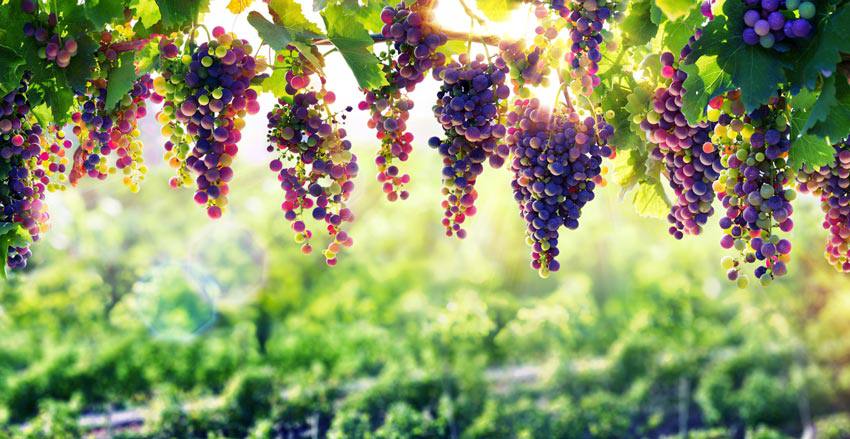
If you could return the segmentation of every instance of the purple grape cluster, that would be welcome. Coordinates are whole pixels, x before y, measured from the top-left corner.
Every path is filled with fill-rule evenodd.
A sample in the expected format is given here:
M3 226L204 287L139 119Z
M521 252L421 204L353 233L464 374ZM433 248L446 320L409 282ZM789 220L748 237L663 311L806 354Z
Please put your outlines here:
M276 155L270 164L270 170L276 172L286 198L281 207L295 234L296 241L302 244L302 251L306 254L312 252L311 240L313 233L308 227L304 217L308 213L314 220L324 222L331 241L323 253L329 266L336 265L338 252L344 247L350 247L354 241L341 226L354 220L354 216L346 204L354 188L354 179L358 172L357 158L351 151L351 142L345 139L346 131L338 125L338 116L330 113L325 107L336 99L332 92L299 89L290 102L282 99L268 115L269 141L268 151ZM298 76L288 75L290 83Z
M195 172L197 189L194 198L197 203L206 207L208 216L215 219L221 217L223 207L227 206L228 183L233 177L232 162L238 151L237 143L241 138L241 130L244 125L244 114L256 114L259 110L256 91L250 88L251 82L258 72L250 44L231 33L227 33L219 26L213 30L213 40L202 44L192 53L188 71L184 78L187 96L176 112L176 117L186 125L186 132L196 140L185 162L188 168Z
M712 205L715 195L713 184L718 179L723 168L719 152L710 141L713 125L706 122L691 124L687 121L682 111L683 84L687 76L685 72L676 68L673 55L668 52L661 55L662 75L670 80L668 87L658 87L652 99L652 109L640 124L650 142L656 145L651 154L653 158L660 161L664 164L669 183L676 196L667 220L672 224L668 232L677 239L682 239L685 234L698 235L714 211ZM687 55L688 49L683 51L683 57Z
M790 150L790 128L785 118L787 104L783 98L772 98L770 104L761 107L746 115L740 122L725 115L719 119L718 124L742 131L742 141L733 148L729 148L723 159L726 167L718 183L724 187L718 194L726 213L719 223L724 232L721 242L722 248L738 250L740 257L724 259L723 265L730 280L739 282L739 286L747 286L747 278L740 273L744 263L758 263L753 275L765 285L775 278L786 274L788 258L791 248L790 241L780 238L778 231L790 232L793 227L791 202L796 194L792 189L786 189L790 182L790 169L787 163L787 154ZM752 127L752 133L746 133L746 127Z
M820 197L822 209L825 215L823 226L829 233L825 248L825 258L838 270L845 273L850 273L850 138L835 145L835 162L829 166L825 166L815 170L805 169L798 176L800 192L806 193L810 192Z
M606 22L611 16L612 12L606 0L573 0L560 12L570 25L570 52L565 56L571 67L571 76L584 94L589 96L600 83L600 79L597 74L599 61L603 58L600 49L603 40L602 31Z
M546 61L543 48L535 45L527 49L522 42L504 40L499 43L500 57L510 69L510 77L514 93L523 97L528 97L529 93L528 86L546 86L548 83L548 76L550 69Z
M49 178L41 166L44 156L41 150L42 127L33 122L27 97L28 81L25 77L20 87L4 96L0 102L0 166L5 172L0 178L0 223L18 224L27 232L33 241L37 241L49 218L43 201ZM11 269L19 269L26 266L30 253L29 245L21 245L17 241L8 248L6 263Z
M413 101L407 98L407 92L413 91L418 83L423 81L428 71L445 63L445 55L436 50L447 42L446 36L431 26L433 15L432 10L434 1L430 0L418 0L408 4L402 1L395 8L385 7L380 15L383 25L382 34L391 44L389 50L381 55L387 85L377 90L366 90L365 98L359 105L359 110L370 110L371 116L367 126L377 131L377 137L381 142L381 147L375 161L379 171L377 178L382 184L382 189L390 201L408 198L409 194L404 188L411 178L408 174L401 172L396 162L407 161L412 150L413 135L407 129L406 122L414 105Z
M511 168L513 172L512 186L515 200L519 203L521 217L526 221L528 242L532 249L532 266L544 277L559 270L560 265L556 259L559 253L558 244L560 226L575 230L578 226L582 208L594 198L594 189L602 180L602 158L612 156L613 150L606 144L613 134L613 128L600 117L581 117L573 111L560 110L553 114L541 105L537 99L517 101L512 112L508 113L507 120L509 127L506 139L512 154Z
M486 160L494 168L502 167L509 152L508 147L501 142L507 131L501 120L504 107L504 100L511 94L506 82L508 67L499 59L492 63L488 62L480 55L472 59L464 53L446 66L434 68L433 77L442 82L433 111L445 134L444 138L433 137L428 141L431 147L438 150L443 158L442 178L444 199L442 205L444 212L443 223L447 236L456 236L462 239L466 236L466 230L461 227L465 219L476 214L475 201L478 195L475 189L476 178L483 172L483 164Z
M743 0L747 9L743 16L745 26L742 37L745 43L749 45L760 45L765 48L774 48L781 52L788 52L792 47L787 43L797 40L808 39L813 33L813 19L816 14L816 7L812 1L788 0Z
M70 63L71 58L77 53L78 47L77 41L73 37L68 36L63 39L55 30L58 20L57 15L53 12L47 14L46 19L38 16L38 5L36 0L21 0L21 8L24 13L33 15L35 21L26 23L23 25L23 32L25 36L35 39L39 46L38 57L54 62L61 68L66 68Z

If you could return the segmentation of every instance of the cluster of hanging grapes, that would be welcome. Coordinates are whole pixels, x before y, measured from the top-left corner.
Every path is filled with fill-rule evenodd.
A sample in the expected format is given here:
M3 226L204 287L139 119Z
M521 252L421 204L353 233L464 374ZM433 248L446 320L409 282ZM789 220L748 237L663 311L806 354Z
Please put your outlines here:
M500 41L496 56L462 54L449 59L439 51L449 38L433 20L434 0L411 0L383 9L381 36L388 48L378 55L388 85L365 92L358 109L370 112L369 127L375 130L380 146L375 160L382 189L389 201L408 198L409 175L399 166L409 159L415 141L406 124L414 102L407 96L430 74L440 85L433 113L444 131L427 142L442 158L443 225L447 236L467 237L464 225L476 212L476 182L487 162L493 169L509 164L513 194L526 227L532 267L544 277L558 270L560 228L577 229L583 207L595 197L595 188L606 185L604 159L614 157L613 128L595 106L599 66L610 19L618 17L620 4L607 0L530 0L535 21L534 38L529 42ZM122 67L122 52L141 50L148 40L135 38L131 14L125 14L126 21L101 33L93 75L77 93L71 118L74 143L59 126L40 126L30 108L30 76L0 101L0 166L4 171L0 196L9 268L26 267L30 245L47 228L46 192L62 190L84 178L103 179L118 173L129 190L138 191L145 173L138 121L148 113L148 100L162 107L157 114L165 138L165 160L177 173L169 182L172 187L193 186L195 199L212 219L220 217L225 209L245 116L260 112L256 86L266 79L267 61L254 55L250 43L216 26L207 42L196 43L194 34L153 35L159 48L158 75L138 74L127 93L110 97L109 72ZM668 217L671 236L699 235L714 212L715 197L723 209L721 246L734 253L721 261L729 279L745 287L752 276L763 284L786 274L792 245L783 235L792 229L794 186L821 198L828 235L826 257L837 269L850 273L850 140L836 144L833 165L793 172L788 161L791 142L787 91L782 91L755 111L745 111L737 90L711 100L704 122L690 123L683 114L686 74L681 68L701 34L699 30L678 55L662 53L659 84L640 123L650 147L650 158L660 163L674 198ZM342 250L354 244L346 228L354 219L350 202L359 168L344 126L350 107L334 111L336 95L326 87L324 72L291 46L275 54L275 69L285 69L285 93L267 115L269 164L283 191L281 210L304 254L311 254L321 233L327 237L321 251L328 265L335 265ZM745 0L743 40L782 52L812 34L813 3L804 1ZM52 14L43 14L35 0L21 0L21 11L31 17L22 31L39 44L42 58L65 69L77 50L77 42ZM561 82L555 102L550 108L534 97L536 87L548 85L553 68ZM710 20L712 0L704 0L700 10ZM584 109L573 104L571 91L587 105ZM9 235L8 225L19 226L20 233Z

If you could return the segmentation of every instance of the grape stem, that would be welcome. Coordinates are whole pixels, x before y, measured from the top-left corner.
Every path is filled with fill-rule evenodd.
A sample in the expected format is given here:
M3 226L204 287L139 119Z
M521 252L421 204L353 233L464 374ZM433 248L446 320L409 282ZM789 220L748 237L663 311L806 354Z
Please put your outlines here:
M485 25L486 21L480 16L471 8L466 4L466 0L459 0L460 4L464 10L464 11L472 20L476 22L480 25Z

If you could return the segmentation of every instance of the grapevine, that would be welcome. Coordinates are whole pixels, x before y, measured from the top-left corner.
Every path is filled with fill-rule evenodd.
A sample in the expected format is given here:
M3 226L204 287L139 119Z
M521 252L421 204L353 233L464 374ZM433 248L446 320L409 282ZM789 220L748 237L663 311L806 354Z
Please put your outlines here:
M348 231L356 215L351 202L360 170L348 116L354 106L368 114L366 125L375 136L378 187L389 201L408 199L413 178L406 164L418 147L431 146L440 165L442 226L447 235L463 238L480 204L478 181L486 166L510 168L511 188L525 226L533 266L543 277L560 270L558 255L566 240L560 228L577 229L584 209L606 183L607 169L613 167L624 198L632 199L639 214L667 219L669 234L678 239L704 232L717 212L722 247L731 253L720 262L726 277L744 288L752 277L765 285L789 272L794 201L798 192L818 196L825 215L827 260L841 271L850 272L850 216L847 205L850 122L850 52L840 37L849 25L850 3L803 0L705 0L697 2L630 2L611 0L533 0L453 4L471 23L469 32L452 28L441 9L453 3L436 0L406 0L392 5L374 1L351 9L347 1L315 2L321 24L304 15L294 2L232 2L227 8L258 31L256 41L204 22L221 18L207 13L205 2L187 2L184 8L162 8L160 2L88 2L76 6L45 0L13 0L0 7L10 31L0 33L0 159L1 203L0 248L10 269L26 267L31 243L41 237L48 221L45 193L69 189L86 178L98 181L117 174L131 192L142 190L147 170L143 119L155 110L163 137L164 161L175 170L169 186L192 188L194 201L212 218L220 218L230 204L240 148L256 148L241 141L247 115L261 113L262 94L269 95L267 113L269 167L282 190L283 219L306 254L317 246L329 266L354 242ZM441 131L418 139L412 117L417 91L426 80L440 88L431 112ZM357 82L357 99L342 103L330 59L346 63ZM510 23L516 35L490 31L489 24L521 16L524 24Z

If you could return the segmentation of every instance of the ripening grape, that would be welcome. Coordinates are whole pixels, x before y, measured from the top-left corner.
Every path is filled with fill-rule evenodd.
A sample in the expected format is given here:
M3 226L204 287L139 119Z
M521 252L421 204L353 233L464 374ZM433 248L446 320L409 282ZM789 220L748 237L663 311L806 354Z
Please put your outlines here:
M197 135L189 133L186 124L188 120L179 110L186 99L189 92L184 80L192 57L188 54L181 54L178 45L182 45L182 40L170 40L163 37L159 43L161 70L161 76L156 77L153 82L154 92L151 97L151 101L157 104L162 104L162 108L157 114L157 120L162 125L161 134L168 139L164 145L164 161L178 173L168 181L172 188L188 186L193 183L192 174L186 162Z
M601 46L603 39L602 32L606 22L612 15L611 6L607 0L571 0L562 14L570 25L570 50L566 57L571 69L571 75L576 89L589 96L601 81L598 75L598 63L602 60Z
M159 87L170 99L159 116L167 124L165 130L172 139L166 145L166 150L187 146L186 155L179 152L170 158L172 162L176 160L178 169L191 171L195 176L196 191L194 198L197 203L204 206L210 218L220 218L227 203L228 183L233 178L232 161L237 152L245 115L258 113L259 109L256 91L250 88L251 80L257 75L257 63L253 57L250 44L217 26L213 31L213 40L201 44L193 52L167 64L176 68L168 74L168 78L158 82ZM171 59L174 50L167 44L159 46L165 59ZM180 144L174 143L175 133L173 119L184 126L177 134ZM172 186L178 186L183 182L172 180Z
M476 179L483 171L483 163L488 160L490 165L497 168L502 166L510 150L501 142L507 132L502 122L504 101L510 94L509 88L505 85L508 69L499 58L491 64L481 54L473 59L464 54L458 57L458 61L433 70L434 77L442 83L433 112L446 133L443 139L434 137L429 140L429 145L438 150L443 158L442 180L444 200L442 204L444 211L443 223L447 236L466 237L466 230L461 227L465 219L477 213L474 204L477 197L475 187Z
M527 98L530 94L528 86L548 86L548 76L550 69L548 65L544 50L541 46L533 45L527 49L521 41L510 41L504 40L499 43L500 57L509 68L511 81L514 93Z
M338 116L330 112L328 105L334 101L334 93L322 89L317 91L305 89L299 75L294 74L290 71L287 75L287 83L297 91L290 101L281 99L269 115L269 152L275 154L269 168L275 172L285 193L285 199L281 207L295 234L296 241L302 244L302 252L311 253L313 233L308 224L310 218L323 223L331 241L323 253L328 265L335 265L341 249L353 245L353 240L343 228L344 223L353 222L354 216L346 204L354 188L354 179L358 172L357 158L351 151L351 143L346 138L346 131L339 125Z
M674 192L675 197L668 220L671 224L669 233L679 240L686 234L698 235L714 211L712 205L715 195L713 184L719 177L723 167L720 161L720 153L711 141L710 137L713 129L713 123L703 122L692 124L687 121L682 111L683 84L688 75L675 67L673 54L667 52L661 55L662 75L670 80L669 86L656 89L652 101L652 109L640 124L650 142L656 145L651 154L653 158L663 163L669 183ZM680 59L685 58L690 51L690 43L682 52Z
M613 128L600 117L581 117L573 111L560 109L553 114L536 99L518 101L507 117L509 127L506 139L511 150L513 175L512 184L515 200L519 203L521 217L526 221L528 242L532 249L532 267L545 277L561 268L557 260L560 226L577 229L583 206L593 199L595 187L602 182L602 158L611 156L614 151L606 144L613 133Z
M791 243L780 237L779 232L790 232L793 227L791 201L794 197L794 191L788 187L792 176L787 161L787 156L790 149L790 126L786 116L787 104L784 99L774 97L770 103L748 114L733 118L723 113L719 118L714 134L717 145L723 145L722 162L726 168L714 187L725 210L725 216L719 221L724 233L721 243L722 248L735 250L738 255L723 262L730 280L746 285L746 275L740 273L745 263L758 263L753 274L766 286L772 279L786 275ZM713 101L712 106L722 107L723 103Z
M435 31L431 23L433 2L429 0L419 0L408 4L402 1L395 8L385 7L380 15L383 23L382 35L392 43L387 52L381 54L382 65L388 84L377 90L367 90L364 99L359 105L359 110L369 110L371 115L368 126L377 131L377 137L381 142L381 148L375 160L379 172L377 178L382 184L382 190L390 201L407 198L409 194L404 188L410 180L410 176L399 169L397 162L407 161L412 150L413 135L407 129L407 121L414 104L407 96L407 92L413 91L418 83L423 81L428 71L445 63L445 55L435 51L447 41L446 35Z
M58 19L55 11L45 15L39 9L37 0L21 0L21 9L26 14L32 15L32 21L25 23L22 30L24 35L35 40L39 47L38 52L39 57L55 63L60 68L65 68L69 66L72 57L76 55L78 50L78 42L70 35L63 37L58 34L56 28Z
M48 176L42 168L44 155L41 150L42 128L33 120L27 96L29 86L27 76L21 83L20 87L4 96L0 102L0 167L4 170L0 178L0 210L0 223L11 223L20 225L33 241L38 240L41 232L45 230L49 218L44 200L45 190L50 181ZM24 268L30 255L29 244L23 239L10 245L5 263L12 269Z
M813 33L813 18L817 9L812 1L786 0L744 0L746 10L743 16L744 28L742 35L744 42L749 45L759 45L768 49L773 48L780 52L787 52L793 48L789 43L809 38Z
M810 192L820 197L822 209L825 215L823 226L829 233L825 248L825 258L838 270L845 273L850 273L850 138L835 145L835 161L831 165L822 167L816 170L806 169L798 174L799 188L801 192Z
M107 81L102 78L89 81L89 85L86 94L78 96L79 110L71 115L74 126L73 131L80 141L79 153L75 154L73 168L70 174L70 184L76 184L80 178L87 176L92 178L105 179L109 174L123 173L123 183L133 192L137 192L147 171L143 161L143 147L137 121L147 114L146 100L151 97L153 82L147 73L135 81L129 93L123 96L115 108L106 108ZM109 158L114 152L116 156L114 164L109 164Z

